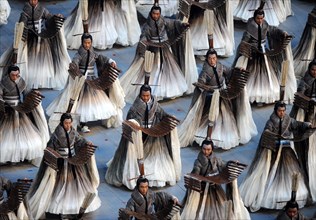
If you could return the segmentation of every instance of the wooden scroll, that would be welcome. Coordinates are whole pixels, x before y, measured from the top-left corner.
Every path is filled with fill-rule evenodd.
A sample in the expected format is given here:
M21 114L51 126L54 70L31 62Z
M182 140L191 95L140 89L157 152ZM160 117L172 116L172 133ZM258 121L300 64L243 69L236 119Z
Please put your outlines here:
M212 184L227 184L231 182L236 179L247 166L248 165L244 164L234 161L228 161L226 167L218 174L211 176L202 176L198 174L189 173L184 176L185 183L185 187L196 191L201 193L203 192L205 188L206 182L208 182Z
M31 92L27 94L25 98L23 103L20 103L16 106L11 106L12 108L21 113L28 113L35 109L40 103L44 97L38 91L32 90Z
M86 83L94 89L99 90L104 90L109 89L117 78L121 71L121 70L115 68L108 64L107 64L104 69L100 72L99 73L99 77L91 80L90 79L86 79Z
M307 112L309 111L311 99L303 94L298 92L297 91L294 95L294 100L293 104L296 106L297 106Z
M279 135L276 134L267 130L263 132L261 136L261 146L265 148L271 149L271 150L275 151L276 142L279 140Z
M178 119L173 116L169 115L166 115L160 122L149 128L145 128L141 127L130 121L125 120L122 125L123 131L123 136L125 137L132 142L132 134L131 136L132 131L136 130L140 130L146 134L152 137L161 137L166 135L172 131L180 122Z
M64 22L65 18L55 15L53 17L46 22L46 28L39 33L36 32L32 29L27 29L30 30L39 37L47 39L55 37L58 33L62 27ZM27 28L26 26L25 28Z
M10 194L8 200L1 204L0 207L0 219L4 217L3 216L12 211L12 212L16 211L19 207L20 203L24 201L24 198L28 191L31 186L31 184L33 180L31 179L18 179L18 181L17 182L13 184L13 188L11 189Z
M228 84L226 89L220 90L220 96L224 99L232 99L237 97L241 93L245 86L249 77L250 73L246 70L242 70L238 68L235 68L233 72L232 76Z
M69 161L67 162L75 166L79 165L83 165L87 163L94 153L97 147L98 146L90 145L86 144L85 146L79 148L79 149L73 157L69 158L65 158L61 156L58 152L53 149L49 147L44 150L44 162L53 169L57 171L59 171L60 166L63 161L63 159Z

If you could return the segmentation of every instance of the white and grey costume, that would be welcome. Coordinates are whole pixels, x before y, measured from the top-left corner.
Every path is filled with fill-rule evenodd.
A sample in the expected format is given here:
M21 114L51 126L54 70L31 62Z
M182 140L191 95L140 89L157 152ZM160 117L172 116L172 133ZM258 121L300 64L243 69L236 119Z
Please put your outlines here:
M111 0L100 0L102 1L89 0L88 3L89 25L89 31L93 37L93 47L104 50L105 49L112 48L115 43L124 46L130 46L135 44L138 42L141 32L137 17L135 2L132 0L121 0L117 1ZM81 2L80 1L65 22L65 34L68 48L73 49L77 49L81 46L80 33L83 33Z
M107 120L104 124L108 127L116 127L122 124L123 118L122 110L125 105L124 98L124 93L121 87L118 79L116 79L108 91L98 90L94 89L85 82L80 92L79 97L75 102L70 113L76 113L80 115L80 122L85 122L101 120ZM97 59L98 60L103 63L115 62L113 60L96 53L92 47L87 51L81 46L75 55L72 62L74 64L79 68L83 76L93 80L97 77L94 70ZM47 108L47 113L50 117L56 112L66 112L74 84L74 80L70 75L65 88L62 92Z
M18 78L15 82L11 80L7 74L3 78L0 84L0 102L4 102L5 107L5 111L0 120L0 162L4 163L9 161L14 162L18 162L26 160L41 159L43 155L43 151L49 138L48 128L42 105L38 105L34 110L27 114L18 112L10 106L16 106L23 100L22 98L27 94L26 89L26 84L22 77Z
M43 160L35 180L31 188L26 196L28 205L32 213L34 219L44 218L45 212L64 215L71 214L78 214L83 201L85 197L88 193L96 193L96 196L86 210L86 212L93 212L101 206L101 201L97 194L98 193L97 188L99 185L99 176L94 155L93 154L86 164L78 165L73 165L63 158L58 172L50 167ZM80 136L76 130L72 128L67 132L62 125L58 125L47 145L48 148L52 148L60 154L64 158L73 157L80 148L84 146L87 142L84 138Z

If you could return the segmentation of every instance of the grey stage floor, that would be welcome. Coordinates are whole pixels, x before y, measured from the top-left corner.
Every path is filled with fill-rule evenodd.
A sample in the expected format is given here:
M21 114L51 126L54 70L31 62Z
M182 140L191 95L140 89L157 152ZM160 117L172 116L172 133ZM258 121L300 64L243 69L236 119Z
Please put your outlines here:
M96 211L88 215L87 219L116 219L119 207L124 207L130 196L130 191L125 188L117 188L109 185L105 182L104 178L106 170L106 164L112 157L118 145L121 134L121 127L113 129L105 129L99 122L89 124L92 132L83 135L99 147L96 152L96 157L100 178L99 195L102 201L102 206ZM237 147L227 151L216 150L217 155L226 160L232 159L240 161L247 164L251 163L262 131L265 123L272 111L272 104L261 107L252 106L253 116L259 132L248 144ZM292 8L294 15L288 18L280 27L296 37L292 41L293 48L297 45L306 23L307 15L315 5L315 1L308 1L292 0ZM18 21L20 12L23 6L23 1L9 0L12 10L10 15L8 24L0 27L1 34L0 37L1 42L0 49L1 54L12 44L14 24ZM38 168L28 164L20 164L13 166L6 165L0 167L0 175L4 176L14 181L19 178L34 178ZM126 48L118 47L108 50L99 52L115 59L121 69L126 71L133 59L135 51L135 46ZM192 97L188 96L161 103L163 107L166 111L182 120L185 116L188 109ZM76 4L78 0L58 1L51 1L45 1L45 4L50 11L54 13L61 13L67 17ZM181 149L182 169L183 174L190 172L194 161L199 151L199 148L190 147ZM181 200L184 196L185 190L183 179L174 186L154 190L164 190L176 196ZM274 210L261 210L255 213L251 213L251 218L266 220L275 218L278 212ZM41 90L46 97L43 101L43 107L46 108L49 104L61 91ZM245 25L245 23L235 22L235 44L239 44ZM302 211L306 216L312 216L316 211L316 203L312 206L303 208ZM221 59L221 62L230 66L234 57ZM124 109L124 118L130 106L128 103ZM244 178L247 170L238 179L239 184ZM201 67L201 61L197 60L199 71ZM69 51L71 58L75 51ZM292 106L288 106L289 111Z

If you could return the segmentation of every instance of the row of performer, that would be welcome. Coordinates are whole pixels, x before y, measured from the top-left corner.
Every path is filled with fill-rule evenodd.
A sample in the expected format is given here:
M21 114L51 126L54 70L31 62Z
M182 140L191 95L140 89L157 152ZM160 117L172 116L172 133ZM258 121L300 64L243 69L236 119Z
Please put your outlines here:
M254 212L261 208L276 209L282 209L277 219L281 220L290 219L304 219L298 208L315 203L315 188L313 170L316 161L311 161L315 155L315 129L311 129L311 123L297 121L286 114L286 105L280 101L276 103L272 114L267 122L259 143L255 157L244 180L238 189L237 178L247 165L241 163L237 161L224 161L213 152L215 146L212 140L206 138L201 144L201 149L194 163L192 171L184 176L184 181L187 189L183 202L179 202L178 198L163 192L152 192L149 187L161 187L167 184L174 185L181 179L181 164L179 140L176 135L176 128L177 120L165 113L152 95L149 85L143 85L139 95L128 113L128 121L124 121L122 138L113 158L108 164L105 179L107 183L117 186L124 185L133 191L126 207L119 210L119 219L129 219L133 216L137 219L180 219L250 219L249 213L245 206ZM96 147L89 141L84 138L72 127L73 119L71 113L63 113L59 123L47 144L44 155L34 182L27 179L20 180L12 186L6 178L0 178L2 200L0 205L1 215L7 216L11 219L38 219L47 218L51 215L59 215L63 218L79 219L84 217L86 213L94 211L102 205L97 190L100 181L94 153ZM300 133L309 133L313 135L306 139ZM10 196L5 202L3 190ZM301 162L308 159L309 163L305 166ZM151 105L149 112L144 109ZM226 185L225 192L221 185ZM165 128L169 123L169 131ZM148 129L146 125L152 125Z
M53 16L36 0L28 0L16 26L13 46L1 56L0 113L0 163L29 160L40 168L33 184L20 181L22 185L32 185L26 193L18 187L14 190L23 195L24 200L17 203L12 213L12 203L3 203L2 210L6 210L5 215L22 219L44 217L45 213L82 216L87 212L92 212L102 205L96 191L100 182L94 154L95 146L76 131L77 126L82 132L89 132L86 122L101 120L105 128L122 126L123 133L117 151L108 163L105 178L107 183L117 186L124 186L134 190L126 208L120 210L120 218L133 217L140 219L157 214L170 204L177 210L181 209L178 199L165 193L153 193L147 187L160 187L177 184L181 177L180 147L190 146L195 140L202 148L195 162L192 172L184 177L188 189L182 206L181 219L250 219L246 206L252 211L257 211L262 207L272 209L284 209L279 219L287 219L294 212L299 216L298 209L316 201L316 181L315 177L316 155L315 149L316 75L315 46L316 7L309 15L301 40L294 54L298 62L295 66L288 33L265 22L264 0L248 22L231 69L217 61L216 37L208 33L202 35L197 25L198 36L206 36L209 44L202 70L198 76L194 55L193 38L194 28L190 13L200 7L204 16L201 21L205 22L207 16L213 22L222 5L202 4L182 1L179 7L181 20L164 18L161 14L161 7L155 2L141 31L135 57L130 67L119 80L120 71L115 60L99 54L93 48L100 39L89 32L99 32L100 20L111 21L115 17L103 12L110 7L109 2L80 1L65 26L78 27L71 35L80 34L79 49L70 62L63 27L64 18L60 15ZM242 163L234 161L225 162L215 156L214 147L229 149L249 142L258 132L253 120L250 103L270 103L277 102L261 136L255 157L243 182L238 189L237 178L245 167ZM158 101L192 93L193 97L188 113L178 129L179 120L162 109ZM49 118L48 124L41 103L43 97L37 88L63 89L60 94L45 110ZM124 122L122 110L126 101L133 103ZM286 103L295 101L290 115L285 114ZM120 6L131 9L134 1L122 1ZM132 11L124 15L134 23ZM221 184L227 184L226 194L221 188ZM192 11L184 12L185 2ZM122 17L114 19L126 25ZM102 8L102 19L97 17Z

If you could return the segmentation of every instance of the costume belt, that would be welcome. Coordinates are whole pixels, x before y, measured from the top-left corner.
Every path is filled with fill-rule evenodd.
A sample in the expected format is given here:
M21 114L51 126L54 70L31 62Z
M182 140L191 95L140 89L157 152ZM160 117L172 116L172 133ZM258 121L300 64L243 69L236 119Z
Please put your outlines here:
M3 96L3 100L6 101L4 102L11 106L16 106L20 103L19 96Z
M95 66L89 66L86 71L87 72L87 76L90 77L91 77L95 76L94 67ZM81 66L80 64L79 68L82 74L85 74L85 66Z
M64 157L68 158L69 154L69 149L67 148L60 148L59 147L58 152L62 157ZM74 146L72 146L70 147L71 155L73 156L75 155L75 151Z
M291 147L290 142L289 140L282 140L280 141L276 141L276 144L279 145L279 144L283 146L284 147Z
M39 34L43 28L44 30L44 22L42 22L42 19L38 19L40 20L34 21L35 28L35 32L36 30ZM27 26L29 29L33 29L33 24L32 20L28 20L27 22Z

